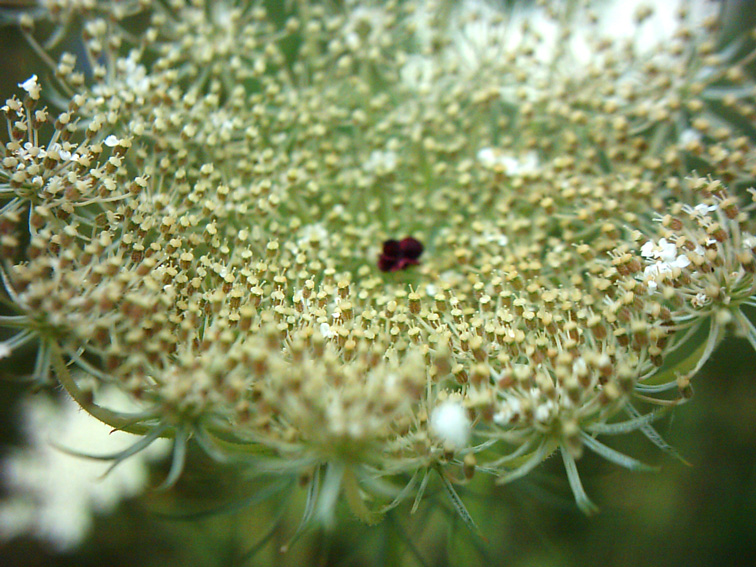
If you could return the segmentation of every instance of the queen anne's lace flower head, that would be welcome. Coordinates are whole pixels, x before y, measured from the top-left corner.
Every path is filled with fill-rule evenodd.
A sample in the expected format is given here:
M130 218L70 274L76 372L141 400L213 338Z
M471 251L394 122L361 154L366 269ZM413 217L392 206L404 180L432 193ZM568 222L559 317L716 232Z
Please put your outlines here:
M755 303L753 197L745 190L756 174L755 141L728 121L754 118L751 54L717 47L717 21L683 5L671 19L667 10L634 5L626 38L613 41L597 4L590 11L570 2L496 7L479 1L284 2L281 18L268 13L269 2L105 2L47 1L20 19L21 30L41 55L46 41L49 69L22 82L1 108L9 128L0 163L0 277L12 312L1 315L0 359L8 366L22 347L35 347L33 378L40 387L57 381L84 409L109 426L142 436L120 459L166 436L174 445L166 486L173 484L185 466L189 443L197 443L215 458L242 463L253 476L277 476L309 488L305 518L331 523L340 497L366 523L410 498L419 507L432 472L467 525L475 526L455 488L483 472L505 482L524 476L552 454L559 453L580 508L594 510L580 483L577 461L586 450L633 470L644 465L602 444L601 435L638 429L667 451L637 400L673 407L690 396L690 381L732 328L756 346L756 330L743 311ZM114 387L138 405L126 413L90 396L86 380ZM652 51L632 41L662 21L663 39ZM82 50L58 55L68 30L79 30ZM51 20L62 32L47 37L34 18Z

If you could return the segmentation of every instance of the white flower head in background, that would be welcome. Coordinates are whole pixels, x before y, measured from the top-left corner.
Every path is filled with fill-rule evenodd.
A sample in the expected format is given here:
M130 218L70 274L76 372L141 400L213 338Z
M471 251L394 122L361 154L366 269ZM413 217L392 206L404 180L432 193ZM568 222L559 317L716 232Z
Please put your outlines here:
M691 12L692 21L701 22L706 18L715 15L719 9L716 2L687 2L683 0L667 0L663 2L648 0L626 0L622 1L605 2L599 11L598 33L600 37L631 40L636 50L641 53L653 53L660 44L673 40L680 24L678 16L681 8ZM636 25L627 25L631 21Z
M539 35L555 38L556 34L555 25L543 16L542 11L518 6L507 16L488 2L481 0L467 0L457 3L451 37L450 46L446 53L448 59L459 64L470 72L475 73L486 67L489 62L505 57L508 52L523 43L524 37L521 27L525 21L534 28L539 30ZM553 41L536 46L539 58L544 59L553 51Z
M22 402L24 432L29 445L12 452L0 465L3 482L9 493L9 497L0 502L0 542L25 534L47 541L58 551L72 550L86 538L92 526L94 514L111 514L122 500L139 495L144 489L148 480L148 462L168 454L170 444L160 439L145 450L121 463L105 475L112 462L91 460L67 454L52 444L53 439L62 446L94 455L117 452L133 444L133 435L112 430L83 411L70 398L57 403L46 397L38 396Z

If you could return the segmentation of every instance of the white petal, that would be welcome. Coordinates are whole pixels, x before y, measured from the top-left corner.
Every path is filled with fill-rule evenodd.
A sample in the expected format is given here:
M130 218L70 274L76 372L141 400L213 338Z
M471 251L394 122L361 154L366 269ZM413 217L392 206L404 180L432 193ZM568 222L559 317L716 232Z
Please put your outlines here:
M672 267L683 268L687 267L691 262L689 258L685 255L680 255L671 263Z
M654 252L655 244L651 241L646 241L641 248L641 255L645 258L651 258L654 256Z

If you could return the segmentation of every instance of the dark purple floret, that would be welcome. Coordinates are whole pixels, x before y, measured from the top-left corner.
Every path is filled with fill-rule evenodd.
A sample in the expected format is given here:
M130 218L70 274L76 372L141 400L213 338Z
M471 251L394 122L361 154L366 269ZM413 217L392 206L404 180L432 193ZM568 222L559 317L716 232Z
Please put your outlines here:
M386 240L383 244L382 254L393 258L400 257L402 253L401 248L401 244L399 240L389 239L391 240Z
M378 266L381 271L388 271L392 272L405 269L409 266L419 264L419 258L423 251L423 246L421 242L412 237L406 237L400 241L392 239L388 240L383 243L383 249L378 260Z
M400 249L403 257L415 260L419 258L424 249L422 243L413 237L407 237L399 242Z

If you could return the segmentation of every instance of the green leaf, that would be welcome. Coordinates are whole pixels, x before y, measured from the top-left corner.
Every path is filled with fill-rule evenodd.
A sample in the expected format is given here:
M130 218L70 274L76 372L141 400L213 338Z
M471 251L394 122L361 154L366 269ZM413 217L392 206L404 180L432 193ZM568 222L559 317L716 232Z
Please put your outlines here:
M599 511L598 507L588 498L585 492L580 479L575 460L566 448L561 447L560 452L563 458L570 486L575 498L578 508L587 515L593 515Z
M464 505L464 504L449 480L439 466L436 470L441 477L442 483L451 501L452 505L459 516L468 528L476 535L482 538L482 534Z
M352 512L364 523L368 525L375 525L384 517L381 513L369 510L360 492L359 483L352 467L348 466L344 469L343 481L343 485L347 502Z
M716 347L725 336L724 328L716 323L715 317L710 317L708 332L703 340L699 336L704 325L699 328L686 342L698 340L702 340L695 349L680 356L672 357L666 362L657 373L641 382L639 386L650 385L658 385L676 382L679 376L694 376L707 361Z
M643 471L650 472L657 471L658 467L647 465L635 459L617 451L601 443L591 436L583 432L581 438L584 446L605 459L618 465L633 471Z

